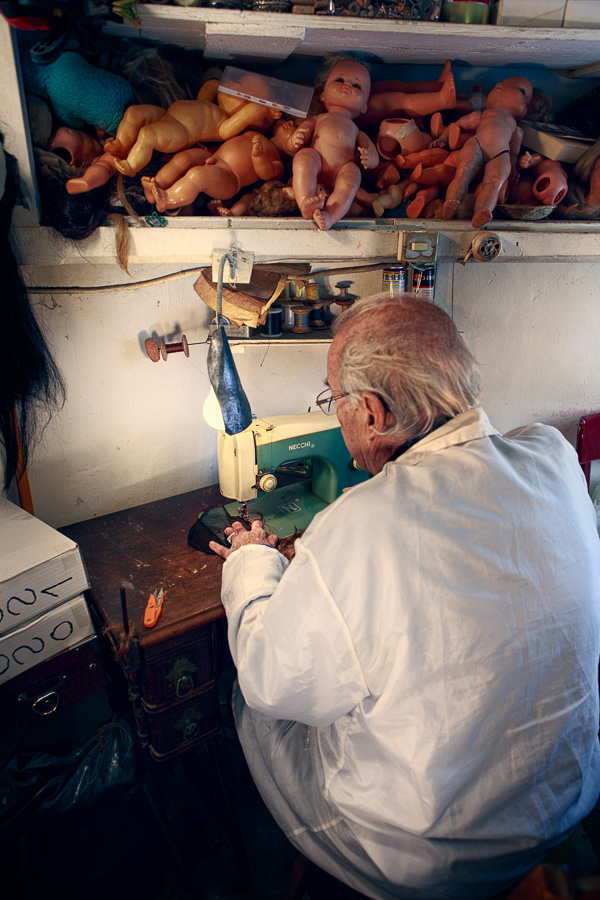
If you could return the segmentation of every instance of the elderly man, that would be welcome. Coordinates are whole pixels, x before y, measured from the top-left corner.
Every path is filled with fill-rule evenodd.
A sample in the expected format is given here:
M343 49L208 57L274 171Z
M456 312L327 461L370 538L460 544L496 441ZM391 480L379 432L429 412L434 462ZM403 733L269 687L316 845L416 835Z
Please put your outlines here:
M597 679L600 627L600 548L593 509L574 450L555 428L536 423L501 436L478 405L479 369L448 315L418 298L380 296L358 301L341 317L328 355L328 390L318 405L335 409L350 453L373 477L344 494L312 521L289 564L257 522L249 533L234 524L230 550L212 545L225 559L222 594L239 685L234 701L238 730L251 771L269 809L291 842L320 867L368 897L420 900L489 898L515 882L594 807L600 788Z

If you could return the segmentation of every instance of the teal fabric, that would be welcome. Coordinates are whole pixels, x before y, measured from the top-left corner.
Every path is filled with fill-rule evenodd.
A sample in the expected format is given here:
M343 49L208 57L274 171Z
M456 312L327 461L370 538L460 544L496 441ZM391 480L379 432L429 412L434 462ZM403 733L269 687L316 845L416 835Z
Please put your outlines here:
M75 52L66 51L54 62L44 67L33 63L27 54L23 54L22 61L23 76L26 90L46 100L50 105L56 119L61 123L70 127L79 128L86 124L99 128L111 135L115 135L119 123L127 107L136 102L131 85L122 76L96 68Z

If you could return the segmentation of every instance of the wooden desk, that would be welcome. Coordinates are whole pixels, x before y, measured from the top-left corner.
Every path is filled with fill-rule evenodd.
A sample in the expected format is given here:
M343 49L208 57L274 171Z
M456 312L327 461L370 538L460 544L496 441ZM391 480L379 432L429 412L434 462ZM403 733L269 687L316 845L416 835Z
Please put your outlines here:
M91 587L89 598L102 627L121 629L123 623L120 592L125 587L129 623L133 628L133 639L121 664L128 678L129 698L134 710L139 738L154 759L161 760L179 754L216 733L218 726L218 679L220 664L224 651L224 612L220 599L222 561L218 557L195 550L187 544L187 533L201 511L222 501L218 486L212 486L58 529L79 545L87 570ZM144 611L151 591L162 586L166 593L162 613L156 625L150 630L143 625Z

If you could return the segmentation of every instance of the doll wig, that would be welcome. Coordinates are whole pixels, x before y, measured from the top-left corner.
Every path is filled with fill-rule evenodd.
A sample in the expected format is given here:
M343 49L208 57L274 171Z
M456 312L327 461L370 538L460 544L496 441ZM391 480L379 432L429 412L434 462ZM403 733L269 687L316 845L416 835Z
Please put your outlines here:
M4 457L4 490L8 488L13 478L23 476L30 452L51 418L53 411L62 408L65 400L65 389L60 372L52 357L29 301L9 239L13 209L19 198L16 159L4 151L2 135L0 137L0 329L5 339L0 361L0 441Z

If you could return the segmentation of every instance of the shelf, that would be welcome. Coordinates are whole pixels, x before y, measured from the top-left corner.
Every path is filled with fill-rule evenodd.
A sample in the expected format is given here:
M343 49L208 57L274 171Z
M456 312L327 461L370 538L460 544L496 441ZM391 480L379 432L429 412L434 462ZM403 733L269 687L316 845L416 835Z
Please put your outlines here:
M285 61L290 56L321 56L325 53L361 51L386 64L441 64L446 60L474 66L541 66L546 68L571 70L600 63L600 29L526 28L489 25L468 26L437 22L288 14L146 5L137 8L143 25L107 23L103 30L108 34L173 44L202 51L207 59L256 59L264 65Z
M345 219L328 232L320 232L312 222L299 219L207 218L177 218L163 228L140 227L133 223L130 231L131 245L129 261L131 265L157 263L193 268L212 264L214 254L220 255L234 247L253 253L255 264L285 260L289 262L311 262L314 272L320 269L378 263L382 265L398 259L402 230L437 233L438 262L457 262L465 259L475 235L483 231L499 235L502 249L495 262L555 262L600 261L600 221L578 222L544 221L540 222L492 221L484 229L474 230L468 222L414 219ZM13 235L20 265L34 268L42 266L67 266L84 262L115 265L115 228L99 227L88 240L75 242L63 240L52 229L36 226L13 228ZM467 265L487 265L470 259ZM60 272L56 270L56 283L60 285Z

